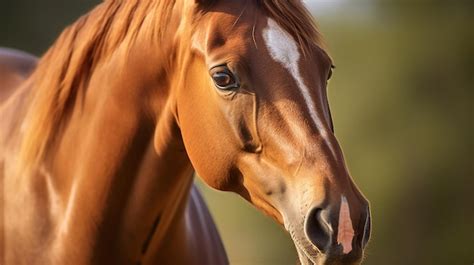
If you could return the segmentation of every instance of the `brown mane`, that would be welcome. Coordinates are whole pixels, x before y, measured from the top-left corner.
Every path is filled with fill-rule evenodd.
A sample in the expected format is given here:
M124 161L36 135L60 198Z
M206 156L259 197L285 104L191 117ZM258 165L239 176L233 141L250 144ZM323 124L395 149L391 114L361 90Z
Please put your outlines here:
M106 0L67 28L63 32L53 45L41 59L36 70L31 77L34 84L31 106L28 111L25 118L26 123L23 140L20 151L20 165L27 170L33 166L37 165L43 156L48 143L63 120L67 117L68 109L74 102L78 93L86 88L90 77L97 65L112 55L120 45L131 45L140 30L151 30L150 37L160 37L163 31L162 23L169 18L170 10L173 6L175 0L150 1L130 0L126 1L114 0ZM145 18L150 14L154 15L151 24L145 29L144 24Z
M55 132L68 115L70 109L79 93L87 88L90 77L96 67L102 62L108 58L122 45L130 46L140 30L147 30L150 37L158 41L161 37L167 21L170 17L176 0L145 1L135 0L106 0L89 13L85 15L65 30L41 60L36 70L31 78L34 84L31 106L27 113L23 140L20 151L20 163L23 168L30 168L38 164ZM257 0L258 6L286 30L291 33L301 46L304 52L315 46L324 49L321 36L312 17L300 0ZM151 23L145 24L145 20L148 16L152 16Z

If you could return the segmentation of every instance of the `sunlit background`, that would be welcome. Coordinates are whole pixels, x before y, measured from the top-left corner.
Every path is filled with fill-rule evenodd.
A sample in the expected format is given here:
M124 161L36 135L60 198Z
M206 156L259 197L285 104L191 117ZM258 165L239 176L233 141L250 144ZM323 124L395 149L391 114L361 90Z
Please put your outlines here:
M345 152L347 162L355 181L371 202L374 228L365 264L378 265L444 265L449 264L469 265L474 263L474 148L473 143L474 25L474 3L470 0L325 0L315 1L307 0L308 4L325 36L329 49L337 67L329 88L330 100L337 136ZM281 228L255 210L236 195L213 191L201 185L224 240L232 264L244 265L295 264L296 256L290 240ZM29 0L1 0L0 5L0 46L15 47L41 56L63 28L98 2L89 0Z

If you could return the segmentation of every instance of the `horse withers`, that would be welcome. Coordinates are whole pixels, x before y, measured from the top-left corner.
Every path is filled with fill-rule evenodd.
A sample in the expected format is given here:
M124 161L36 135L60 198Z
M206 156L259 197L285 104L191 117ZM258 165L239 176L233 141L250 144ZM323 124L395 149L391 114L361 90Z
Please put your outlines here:
M208 184L216 189L235 192L283 225L293 238L301 264L360 264L370 233L370 216L368 203L351 179L333 131L326 90L333 63L325 51L318 31L301 1L270 0L266 1L175 0L127 1L107 0L65 30L36 66L35 58L16 52L3 50L0 54L0 103L0 177L1 183L0 264L227 264L228 260L216 228L199 193L192 184L194 170Z

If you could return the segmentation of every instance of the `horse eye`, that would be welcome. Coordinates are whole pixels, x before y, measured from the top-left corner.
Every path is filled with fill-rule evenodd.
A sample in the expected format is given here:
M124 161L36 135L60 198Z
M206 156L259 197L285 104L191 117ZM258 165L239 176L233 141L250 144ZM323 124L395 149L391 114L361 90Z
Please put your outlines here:
M213 79L215 83L218 87L227 87L233 83L234 82L232 77L230 74L223 72L218 72L213 75Z
M231 90L239 87L239 85L236 78L230 70L225 66L221 66L215 68L210 71L214 72L212 74L212 78L217 88L221 90Z

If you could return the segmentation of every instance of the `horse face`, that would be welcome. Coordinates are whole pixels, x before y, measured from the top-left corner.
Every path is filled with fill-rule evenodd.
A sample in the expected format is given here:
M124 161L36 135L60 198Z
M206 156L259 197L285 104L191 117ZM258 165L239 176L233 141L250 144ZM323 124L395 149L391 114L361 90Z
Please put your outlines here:
M370 222L368 203L353 182L346 168L342 153L334 134L326 94L326 85L331 69L330 59L319 47L312 47L304 54L296 40L274 20L261 13L257 7L246 6L238 1L224 5L217 2L192 31L188 67L183 76L184 81L177 96L177 108L179 124L187 152L196 171L209 185L217 189L236 192L282 224L290 232L303 264L357 264L360 260L369 236Z

